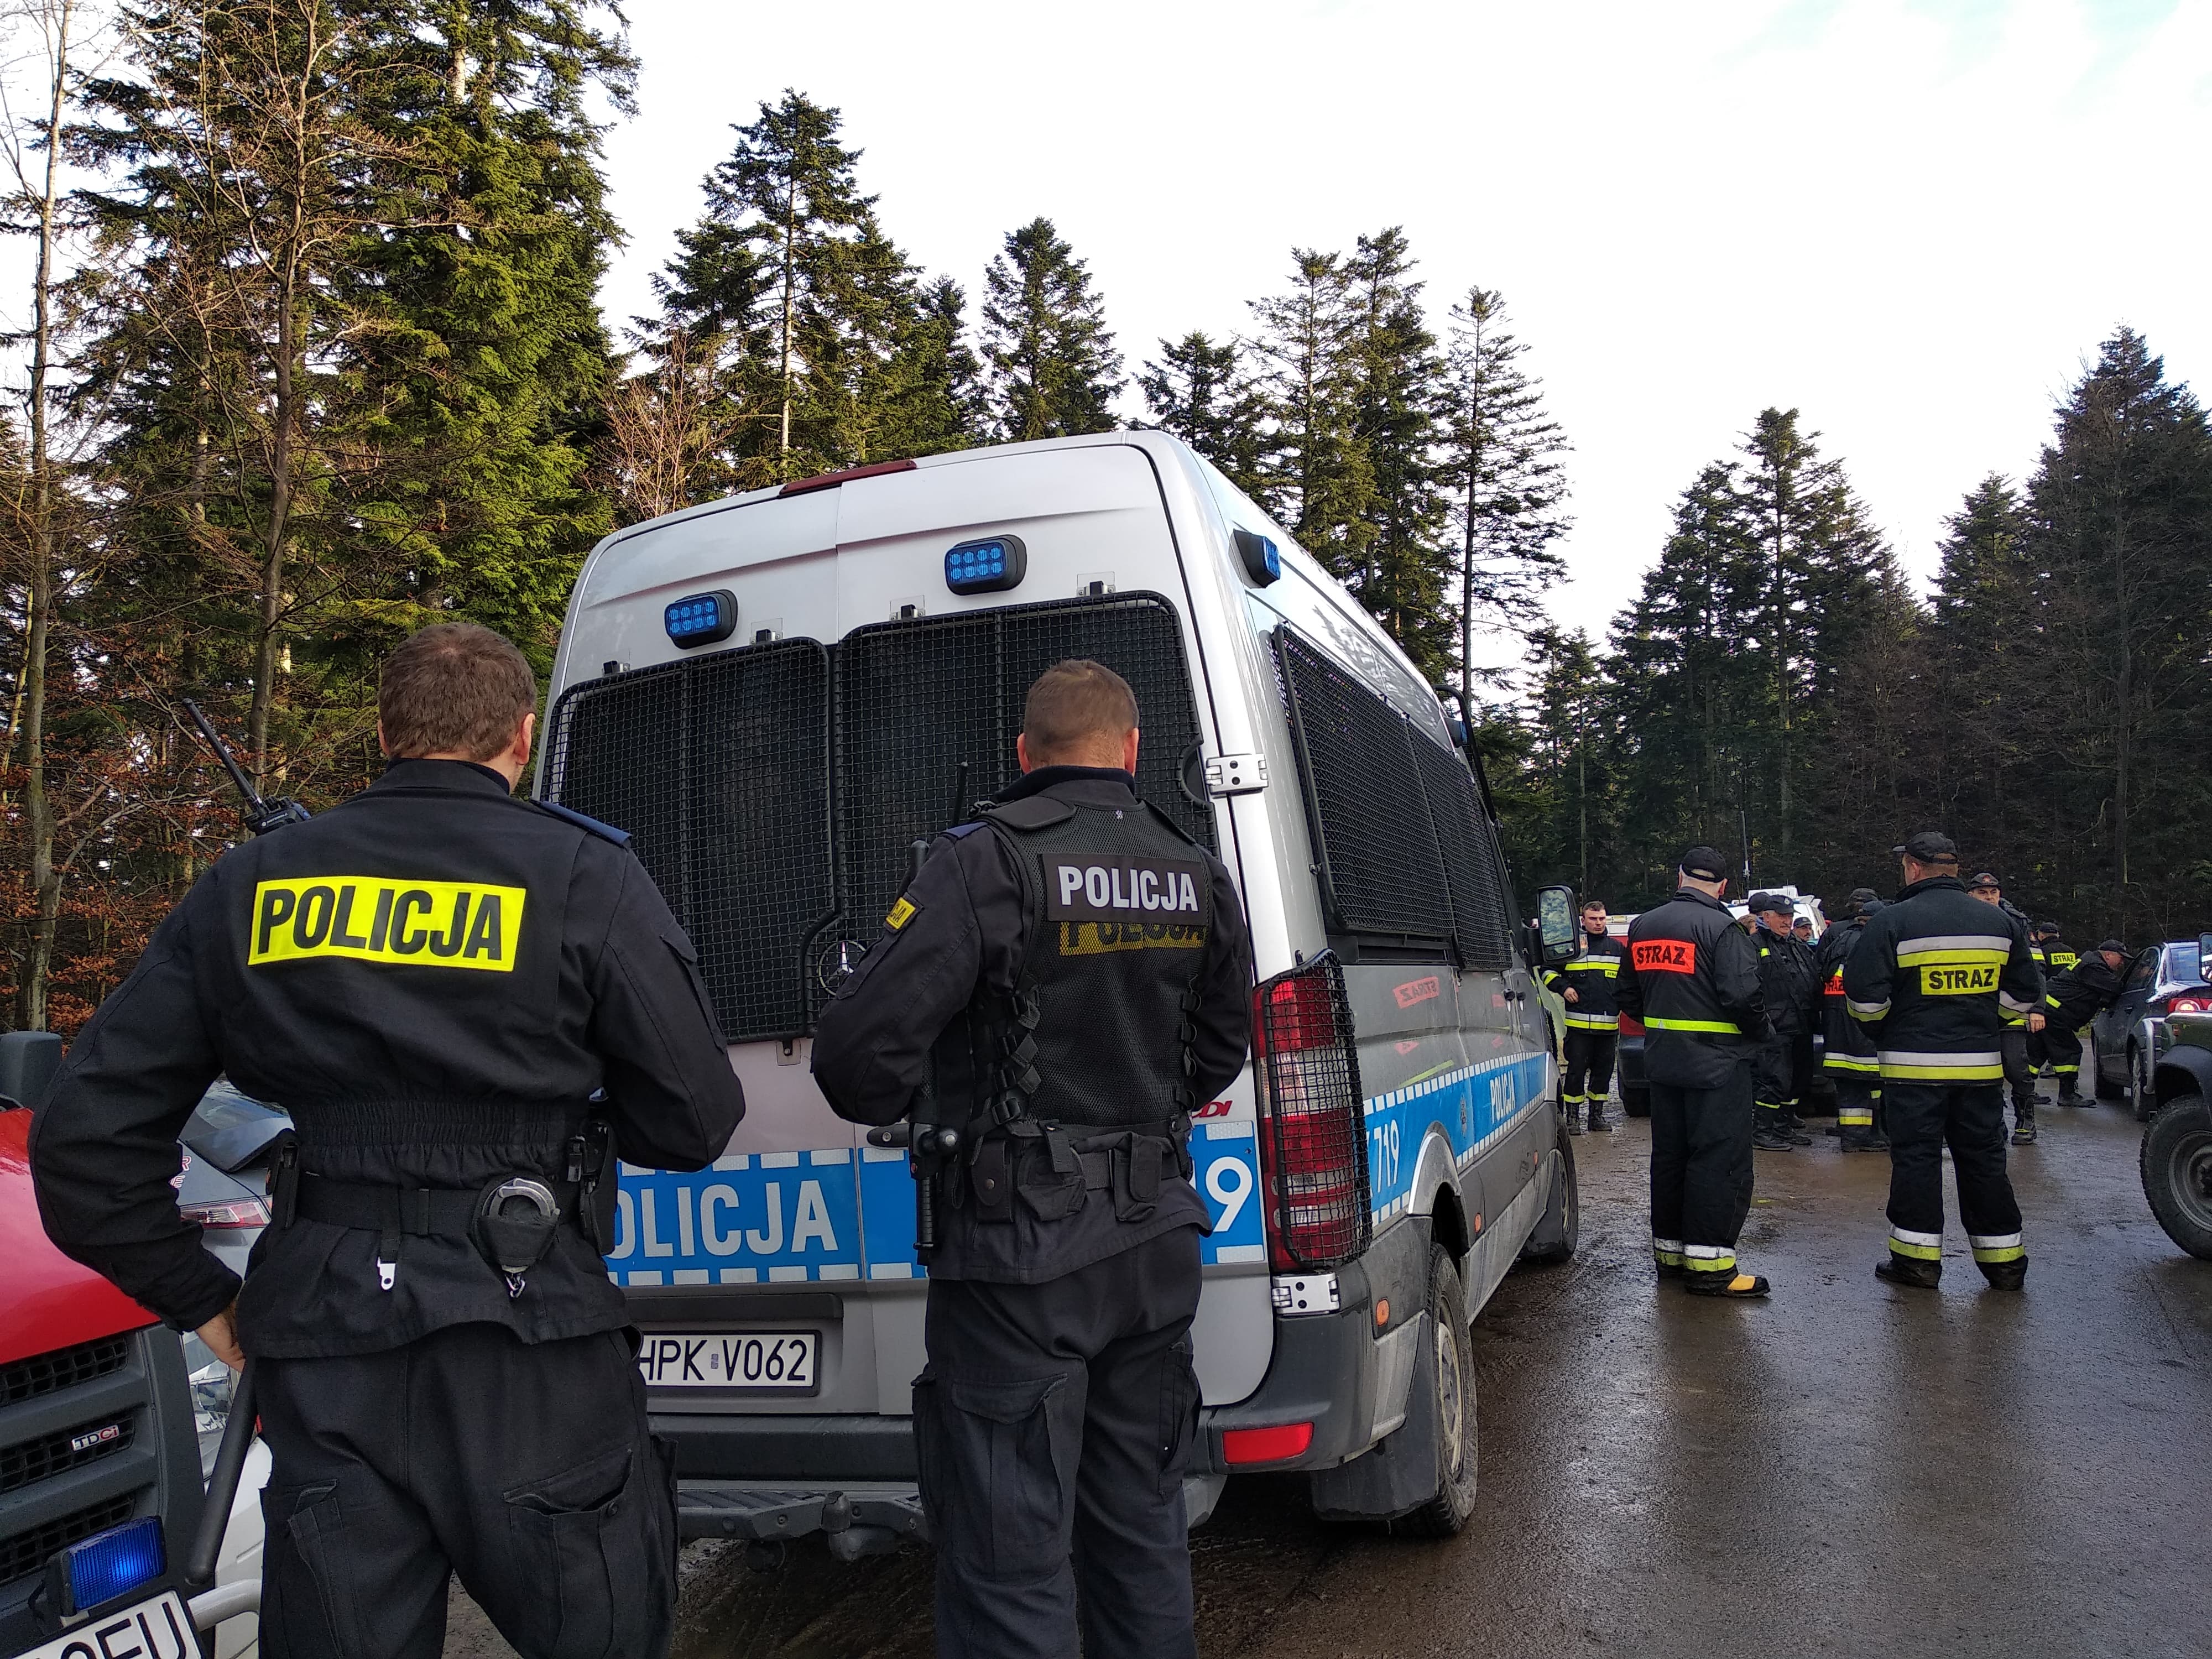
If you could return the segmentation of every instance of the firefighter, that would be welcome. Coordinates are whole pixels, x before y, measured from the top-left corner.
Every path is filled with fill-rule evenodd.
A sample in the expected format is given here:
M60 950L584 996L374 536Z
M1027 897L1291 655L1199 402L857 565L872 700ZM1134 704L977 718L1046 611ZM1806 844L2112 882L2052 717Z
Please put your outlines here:
M1870 920L1844 967L1848 1012L1876 1037L1893 1167L1888 1203L1889 1249L1876 1274L1900 1286L1934 1289L1941 1282L1943 1219L1941 1162L1946 1145L1951 1152L1960 1210L1976 1263L1993 1288L2019 1290L2027 1268L2020 1210L2005 1170L2000 1010L2033 1010L2042 993L2025 928L2014 917L1972 899L1958 877L1956 844L1938 831L1917 832L1897 848L1905 881L1897 898Z
M1651 1219L1655 1261L1661 1277L1681 1277L1692 1294L1740 1298L1765 1297L1769 1281L1739 1270L1735 1246L1753 1192L1753 1060L1771 1031L1760 986L1757 948L1720 901L1726 887L1725 864L1713 848L1694 845L1679 860L1677 893L1672 901L1639 915L1629 930L1627 952L1616 981L1616 1006L1646 1025L1645 1067L1651 1103Z
M1823 1067L1837 1090L1840 1151L1887 1151L1890 1144L1877 1126L1876 1117L1881 1094L1879 1060L1875 1045L1862 1024L1849 1016L1844 988L1844 966L1864 931L1868 921L1884 907L1873 890L1862 888L1851 894L1846 919L1832 927L1817 948L1816 963L1823 975L1822 1027L1825 1042Z
M1566 1002L1565 1054L1561 1099L1570 1134L1582 1134L1584 1108L1590 1133L1609 1133L1605 1114L1617 1042L1617 1013L1613 989L1624 949L1607 932L1607 908L1601 901L1589 900L1582 905L1583 945L1577 956L1547 975L1547 983Z
M2017 1012L2008 1008L2001 1010L2003 1024L2000 1032L2005 1079L2010 1090L2015 1116L2011 1144L2017 1146L2034 1145L2038 1135L2034 1119L2035 1076L2028 1058L2028 1043L2040 1034L2044 1021L2040 1015ZM1967 886L1971 896L2002 909L2024 923L2027 918L2003 898L1998 878L1989 871L1975 872ZM2031 942L2031 951L2041 969L2045 954ZM2037 1030L2031 1033L2031 1021Z
M2055 973L2046 985L2043 1003L2046 1022L2043 1032L2046 1051L2060 1079L2062 1091L2056 1104L2080 1109L2092 1105L2094 1099L2078 1091L2077 1080L2082 1054L2081 1032L2094 1016L2112 1004L2119 995L2127 956L2123 942L2108 938L2086 956L2077 958L2072 966Z
M2060 924L2053 919L2035 922L2031 941L2046 981L2062 971L2075 966L2079 957L2062 941ZM2039 1075L2058 1075L2050 1051L2047 1031L2030 1033L2028 1054L2030 1066ZM2059 1078L2062 1092L2070 1092L2073 1087L2071 1073Z
M1764 1150L1787 1150L1812 1144L1796 1114L1803 1086L1811 1072L1815 1009L1820 997L1820 977L1812 950L1796 938L1791 926L1795 906L1785 896L1763 892L1752 896L1748 913L1759 924L1753 933L1766 1011L1773 1030L1761 1051L1756 1078L1754 1146Z

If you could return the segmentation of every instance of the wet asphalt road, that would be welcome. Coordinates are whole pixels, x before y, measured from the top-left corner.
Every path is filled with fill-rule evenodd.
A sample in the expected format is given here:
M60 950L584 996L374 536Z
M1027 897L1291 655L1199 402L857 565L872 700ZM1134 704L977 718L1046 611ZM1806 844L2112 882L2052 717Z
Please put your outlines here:
M1237 1480L1194 1544L1201 1654L1236 1656L2202 1656L2212 1651L2212 1266L2183 1256L2151 1220L2136 1177L2138 1127L2116 1106L2065 1112L2045 1105L2041 1144L2011 1154L2032 1261L2025 1295L1985 1291L1953 1215L1940 1293L1894 1291L1871 1275L1881 1251L1887 1159L1815 1147L1758 1156L1758 1197L1740 1254L1776 1285L1768 1304L1702 1304L1652 1280L1644 1200L1647 1126L1576 1141L1583 1194L1583 1249L1571 1265L1512 1273L1475 1326L1482 1458L1480 1510L1460 1538L1430 1543L1317 1524L1288 1479ZM733 1551L709 1543L687 1551L678 1659L856 1659L931 1653L927 1551L839 1567L816 1542L771 1577L747 1573ZM463 1607L449 1656L504 1654Z

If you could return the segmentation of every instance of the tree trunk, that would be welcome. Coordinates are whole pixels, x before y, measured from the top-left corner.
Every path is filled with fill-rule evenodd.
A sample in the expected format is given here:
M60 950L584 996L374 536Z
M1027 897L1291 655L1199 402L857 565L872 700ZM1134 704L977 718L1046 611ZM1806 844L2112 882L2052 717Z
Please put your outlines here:
M47 989L60 903L61 876L55 860L56 818L49 790L44 738L47 658L56 592L57 542L47 422L47 385L52 340L51 307L58 161L64 121L69 39L75 0L58 0L53 9L49 113L42 136L46 149L44 182L39 203L30 382L27 394L32 495L31 576L23 690L27 769L26 810L30 837L30 882L36 902L32 932L19 982L16 1016L18 1029L40 1031L47 1026Z
M269 773L268 732L279 657L279 638L289 516L294 497L292 471L297 393L297 311L294 271L288 266L281 284L276 367L275 428L272 442L270 507L264 540L259 613L259 638L249 720L249 763L257 787L265 787Z
M777 477L785 477L791 441L792 407L792 368L793 340L796 161L795 157L787 198L782 282L781 357L781 410Z

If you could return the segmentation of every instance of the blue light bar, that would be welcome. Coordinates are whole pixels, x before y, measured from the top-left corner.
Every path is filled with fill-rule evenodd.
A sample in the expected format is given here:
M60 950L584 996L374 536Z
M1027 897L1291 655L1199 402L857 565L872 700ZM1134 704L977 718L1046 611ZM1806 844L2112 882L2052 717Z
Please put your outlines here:
M732 594L725 589L684 597L665 606L665 628L669 639L682 649L726 641L736 629L738 608Z
M1255 584L1267 586L1280 578L1279 550L1271 538L1240 527L1234 532L1234 541L1248 574Z
M106 1530L70 1547L63 1552L62 1576L69 1605L64 1611L70 1615L100 1607L162 1577L167 1571L166 1553L161 1522L157 1516L148 1516Z
M1026 574L1026 550L1021 538L1010 533L961 544L951 548L945 556L945 576L947 586L954 593L965 594L1009 590L1018 586Z

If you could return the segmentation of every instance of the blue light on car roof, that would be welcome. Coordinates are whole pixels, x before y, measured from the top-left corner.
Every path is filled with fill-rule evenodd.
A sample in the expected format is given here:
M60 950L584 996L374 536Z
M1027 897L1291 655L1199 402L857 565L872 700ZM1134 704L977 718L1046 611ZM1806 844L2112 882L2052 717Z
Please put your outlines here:
M1248 574L1256 585L1267 586L1280 579L1279 550L1271 538L1249 530L1238 528L1234 531L1233 540Z
M166 1551L159 1517L148 1516L108 1529L68 1547L64 1553L70 1613L99 1607L161 1577L166 1571Z
M685 596L665 607L665 626L669 639L680 647L687 648L728 639L736 629L738 611L733 595L725 590Z
M1006 534L957 544L945 555L945 579L951 592L963 594L1011 590L1021 582L1026 573L1026 549L1018 536Z

